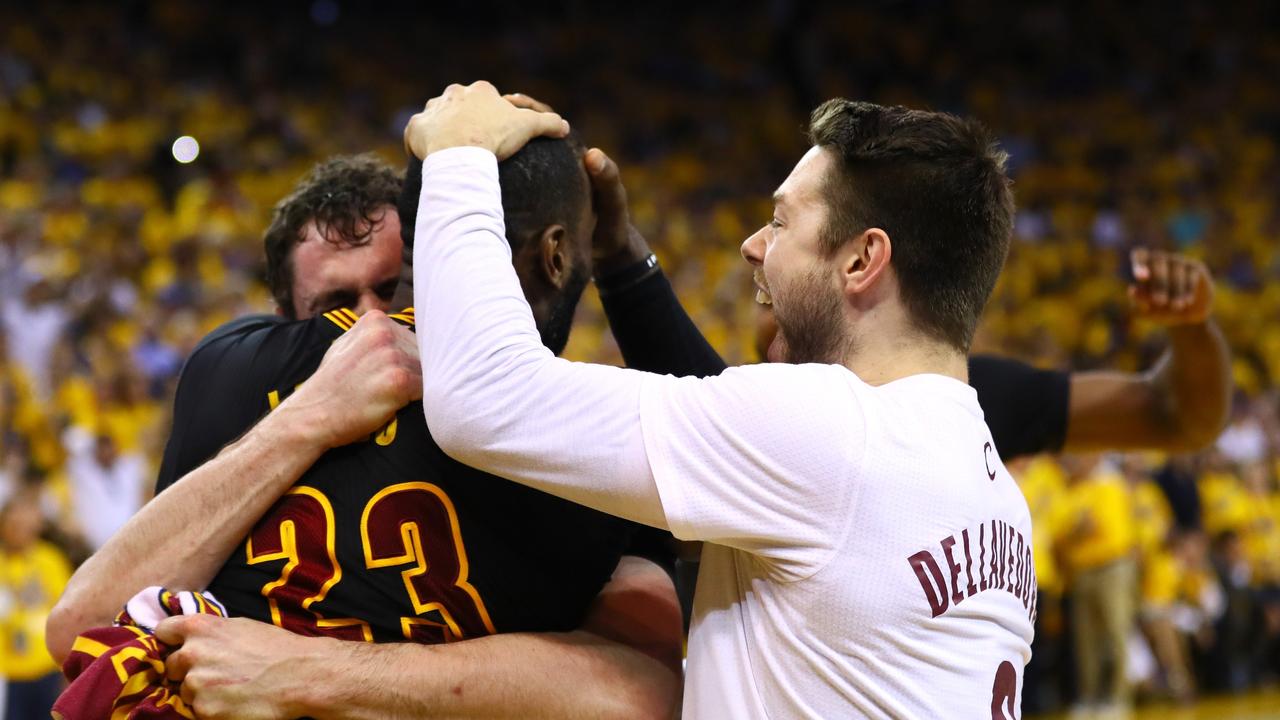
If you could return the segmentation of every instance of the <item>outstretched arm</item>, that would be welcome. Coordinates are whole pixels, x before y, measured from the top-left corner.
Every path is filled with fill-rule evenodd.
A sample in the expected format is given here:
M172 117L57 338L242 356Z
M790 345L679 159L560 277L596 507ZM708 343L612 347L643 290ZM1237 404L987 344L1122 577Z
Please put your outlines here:
M204 588L261 515L329 448L349 443L376 430L401 407L420 396L421 378L414 335L380 313L369 313L330 348L319 371L243 437L150 501L74 574L47 622L47 645L52 655L61 661L70 650L76 635L92 627L109 624L129 597L140 588L157 585L180 589Z
M1139 316L1167 325L1170 347L1150 371L1138 375L1105 371L1072 373L1065 451L1154 448L1176 451L1196 450L1212 442L1223 429L1229 414L1231 384L1230 351L1221 332L1211 316L1213 289L1212 277L1202 263L1182 256L1140 249L1133 252L1135 285L1129 290Z
M441 449L464 463L604 512L671 530L682 539L711 541L749 551L774 562L780 573L794 577L821 565L828 545L844 524L863 445L862 383L840 366L766 365L732 369L713 379L675 378L559 359L543 346L511 262L505 231L495 149L510 146L501 138L487 143L486 133L502 134L527 117L504 102L486 82L451 88L410 123L405 139L424 159L422 192L417 220L414 268L426 418Z

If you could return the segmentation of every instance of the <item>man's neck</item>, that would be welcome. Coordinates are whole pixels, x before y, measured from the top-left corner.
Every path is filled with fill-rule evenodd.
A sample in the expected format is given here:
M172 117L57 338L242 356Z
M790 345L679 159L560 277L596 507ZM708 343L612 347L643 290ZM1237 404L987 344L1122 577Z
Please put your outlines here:
M869 340L865 338L851 350L842 364L851 370L864 382L873 386L883 385L912 375L933 374L950 377L968 384L968 359L964 354L947 344L913 334L905 336L888 337L878 340Z

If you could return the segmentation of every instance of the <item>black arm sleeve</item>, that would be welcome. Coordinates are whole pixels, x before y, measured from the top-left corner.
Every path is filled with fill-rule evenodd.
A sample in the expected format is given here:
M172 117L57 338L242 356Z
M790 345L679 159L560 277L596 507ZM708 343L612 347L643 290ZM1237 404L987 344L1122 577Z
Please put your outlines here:
M669 281L659 268L652 274L622 289L601 292L602 304L627 367L661 374L704 377L718 375L727 365L699 331L681 305Z
M998 452L1003 461L1024 455L1059 451L1064 444L1069 410L1070 374L1062 371L1042 370L1015 360L995 356L975 355L969 361L970 383L975 389Z
M704 377L718 375L726 368L726 364L697 328L680 303L669 281L659 267L646 274L647 263L639 263L616 274L625 279L612 287L600 287L602 304L627 367L655 373ZM675 542L670 533L638 525L626 554L643 557L655 562L675 578ZM688 603L684 603L686 619L688 614ZM639 277L631 282L626 276Z
M155 491L160 492L205 462L245 432L271 408L267 393L277 390L280 400L315 370L328 347L345 330L323 316L308 321L290 322L276 316L258 315L235 320L215 330L199 343L182 368L175 397L171 433L165 449Z

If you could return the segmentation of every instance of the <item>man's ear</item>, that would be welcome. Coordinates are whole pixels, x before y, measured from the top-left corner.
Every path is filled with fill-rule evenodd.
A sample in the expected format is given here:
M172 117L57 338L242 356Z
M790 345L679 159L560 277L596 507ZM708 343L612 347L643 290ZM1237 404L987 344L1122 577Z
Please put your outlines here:
M873 227L866 230L851 242L843 252L845 253L842 270L846 294L864 294L871 290L884 275L889 267L892 254L892 245L888 234L882 229Z
M537 237L535 245L538 268L549 283L557 289L563 288L569 278L572 261L569 252L569 237L565 226L554 224L544 229Z

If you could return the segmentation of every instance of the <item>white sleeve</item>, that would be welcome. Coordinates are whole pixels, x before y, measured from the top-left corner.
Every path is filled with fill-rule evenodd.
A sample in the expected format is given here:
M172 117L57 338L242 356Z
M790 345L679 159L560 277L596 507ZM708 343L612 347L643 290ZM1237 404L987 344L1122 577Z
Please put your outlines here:
M445 452L466 464L605 512L673 530L681 537L718 542L806 566L825 560L816 556L833 545L848 515L857 460L862 453L861 413L846 370L827 366L762 366L738 369L708 380L675 378L557 359L543 346L511 262L503 221L496 158L479 148L456 148L431 154L424 163L414 256L415 302L424 381L424 412L432 435Z
M417 333L423 369L425 418L434 439L447 454L468 465L615 515L657 526L665 526L654 482L645 457L639 419L639 398L646 374L618 368L571 363L553 356L541 340L511 261L511 250L506 240L496 159L490 151L462 146L432 154L424 161L422 189L415 231L414 284Z
M865 422L857 388L861 383L849 371L837 366L767 364L729 369L717 378L676 380L648 388L640 403L647 457L659 489L664 515L672 532L681 539L706 541L744 549L772 559L789 579L801 579L822 568L846 532L859 485L857 481L866 445Z

